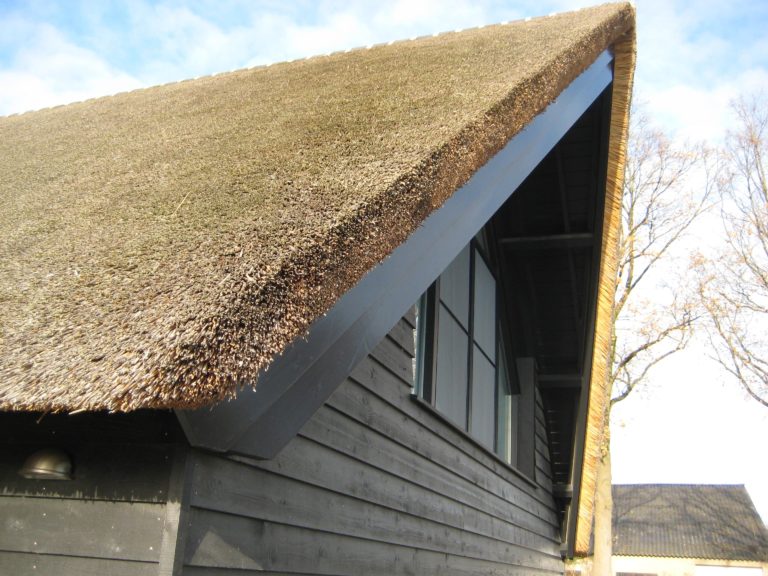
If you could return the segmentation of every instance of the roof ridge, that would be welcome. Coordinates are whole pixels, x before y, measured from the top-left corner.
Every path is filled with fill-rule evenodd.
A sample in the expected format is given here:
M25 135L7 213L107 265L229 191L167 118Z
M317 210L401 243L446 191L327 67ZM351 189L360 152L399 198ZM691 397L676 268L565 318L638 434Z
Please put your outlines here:
M351 54L373 49L391 46L395 46L405 43L489 28L537 21L559 16L593 10L604 6L628 4L634 7L634 1L605 3L600 5L583 7L573 10L554 12L547 15L521 18L451 30L438 31L408 38L401 38L371 44L304 56L286 60L273 61L200 75L123 90L82 99L9 114L4 116L0 115L0 121L5 118L14 118L33 113L48 111L68 106L85 104L98 100L107 99L126 94L130 94L192 82L211 79L228 75L267 68L278 65L293 64L346 54Z

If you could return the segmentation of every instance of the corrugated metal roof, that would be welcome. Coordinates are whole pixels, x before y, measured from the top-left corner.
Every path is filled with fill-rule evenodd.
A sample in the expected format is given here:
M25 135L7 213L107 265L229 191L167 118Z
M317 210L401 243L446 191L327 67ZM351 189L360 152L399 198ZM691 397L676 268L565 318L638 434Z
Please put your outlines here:
M614 555L637 556L680 557L737 560L768 561L768 532L743 485L695 485L644 484L640 485L613 485L613 551Z

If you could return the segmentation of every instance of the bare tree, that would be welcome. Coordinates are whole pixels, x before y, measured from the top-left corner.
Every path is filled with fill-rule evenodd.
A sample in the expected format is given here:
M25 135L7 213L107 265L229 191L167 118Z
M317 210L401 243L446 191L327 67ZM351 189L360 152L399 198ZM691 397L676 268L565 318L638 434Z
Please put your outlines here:
M708 313L710 334L716 359L742 386L751 398L768 408L768 182L766 170L766 158L768 154L768 97L764 94L741 98L732 105L738 123L736 129L728 134L724 156L728 170L720 182L726 248L715 261L702 258L700 262L702 302Z
M637 116L630 129L623 196L622 215L613 316L614 331L611 354L611 406L623 400L638 386L646 381L649 371L661 361L685 347L690 339L692 325L700 315L697 299L689 278L672 269L670 265L674 250L695 221L710 207L714 180L712 154L702 145L675 147L663 132L652 127L644 116Z
M711 154L703 145L676 147L663 132L651 126L648 119L634 110L629 133L622 206L622 222L619 240L617 273L614 299L611 365L604 443L598 470L595 515L593 573L609 575L612 550L611 518L612 514L609 422L611 407L625 399L648 379L649 372L664 359L684 348L690 340L692 327L700 315L695 289L689 288L690 282L684 275L676 273L670 263L675 248L700 215L711 206Z

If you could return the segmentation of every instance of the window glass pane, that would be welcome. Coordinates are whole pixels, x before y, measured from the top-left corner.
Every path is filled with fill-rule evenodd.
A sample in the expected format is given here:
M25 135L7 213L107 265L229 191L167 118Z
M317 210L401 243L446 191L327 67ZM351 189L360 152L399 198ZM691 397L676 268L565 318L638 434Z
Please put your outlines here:
M517 462L517 448L518 396L512 387L505 357L500 344L498 356L498 374L497 391L498 405L496 435L497 433L497 454L511 465L515 466Z
M465 247L457 257L440 276L440 299L456 317L465 329L468 329L469 315L469 270L470 264L469 247Z
M482 258L478 253L475 260L474 324L473 335L475 341L483 350L490 359L495 363L496 343L496 308L495 279Z
M435 406L441 412L466 430L467 377L468 373L468 335L445 309L443 305L439 305L435 388Z
M493 451L496 425L495 405L495 393L496 381L495 368L480 351L476 346L474 346L473 359L473 374L472 383L471 422L470 433L483 444Z
M510 427L510 422L511 396L508 394L500 394L498 398L498 417L496 435L497 433L497 441L496 452L498 456L508 463L510 462L510 438L511 434ZM499 388L499 393L503 392Z
M413 332L415 355L412 362L414 390L420 397L424 396L424 367L426 347L427 319L426 315L427 309L427 293L423 293L414 307L416 319L416 327Z
M513 467L518 465L518 443L519 401L519 394L512 394L510 397L510 408L509 425L510 433L509 456L508 461Z
M498 401L497 424L496 432L497 434L497 454L507 462L510 462L511 419L510 415L511 409L511 397L509 383L506 371L506 363L504 359L504 355L500 353L498 363L498 371L497 394Z

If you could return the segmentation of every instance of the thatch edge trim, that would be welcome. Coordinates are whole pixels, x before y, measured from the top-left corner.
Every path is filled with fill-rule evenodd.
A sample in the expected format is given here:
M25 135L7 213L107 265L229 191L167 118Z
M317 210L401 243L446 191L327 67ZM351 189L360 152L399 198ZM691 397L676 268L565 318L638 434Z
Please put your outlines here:
M598 465L603 451L611 391L608 386L613 332L613 313L618 253L618 244L621 221L622 195L627 149L627 141L636 55L636 36L634 28L614 44L614 79L613 84L602 244L597 307L584 454L575 541L575 554L582 557L589 554L595 504Z

